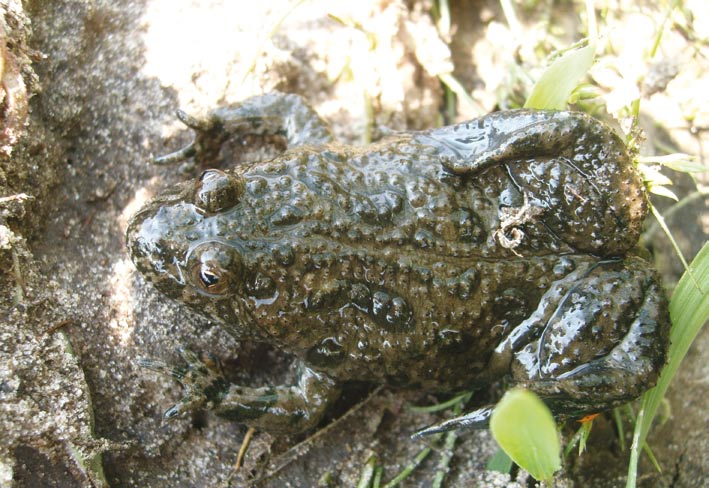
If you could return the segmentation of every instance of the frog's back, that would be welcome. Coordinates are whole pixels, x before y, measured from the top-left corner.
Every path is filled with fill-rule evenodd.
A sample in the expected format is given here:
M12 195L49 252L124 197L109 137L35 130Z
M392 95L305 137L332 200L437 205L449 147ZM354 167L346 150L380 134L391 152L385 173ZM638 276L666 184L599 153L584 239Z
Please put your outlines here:
M304 357L307 363L337 378L372 380L432 389L455 389L469 386L482 377L493 350L503 337L533 312L550 283L570 273L585 256L576 256L567 244L551 238L542 222L526 222L524 239L516 250L504 249L491 229L500 228L499 206L524 208L525 202L502 168L492 168L475 177L458 177L443 169L434 149L413 143L405 134L366 148L329 149L301 147L243 173L261 211L261 231L253 230L247 245L253 249L262 274L272 277L279 292L273 302L256 309L254 317L282 347ZM284 264L273 259L273 255L294 257ZM558 257L564 251L571 256Z
M161 160L165 162L194 155L199 162L211 163L226 139L251 134L284 135L291 149L271 161L254 163L229 172L206 170L197 181L161 195L131 219L127 237L135 265L166 294L219 321L237 337L265 341L301 357L305 366L296 387L281 385L275 391L240 387L224 391L221 377L196 381L187 402L218 396L218 408L227 416L257 420L260 425L302 430L314 425L344 380L369 380L434 390L466 389L510 375L512 382L532 389L544 397L556 412L591 412L616 406L636 397L653 383L664 361L670 321L659 281L644 261L627 253L636 243L648 207L642 182L621 139L601 123L581 113L525 110L503 111L453 126L396 136L364 149L336 146L323 123L298 96L275 94L249 99L233 107L215 110L206 119L180 118L198 132L193 144Z

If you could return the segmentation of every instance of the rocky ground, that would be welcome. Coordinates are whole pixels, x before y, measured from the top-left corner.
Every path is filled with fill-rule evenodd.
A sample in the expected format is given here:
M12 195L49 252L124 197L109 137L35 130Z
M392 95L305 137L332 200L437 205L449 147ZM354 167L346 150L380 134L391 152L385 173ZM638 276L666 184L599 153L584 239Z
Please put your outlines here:
M256 431L239 470L234 465L247 428L206 414L165 423L160 414L180 397L179 387L137 365L138 357L174 359L178 344L214 352L245 381L264 384L276 374L289 375L288 358L263 346L236 342L217 326L164 299L135 273L126 251L123 236L127 220L153 193L197 174L194 166L156 167L147 160L182 146L191 136L173 117L176 107L195 113L275 88L305 96L344 142L363 143L388 130L426 128L479 115L522 99L546 52L583 37L582 7L540 2L506 16L496 1L453 1L451 29L433 24L431 1L360 1L356 9L341 2L138 0L1 0L0 5L0 383L0 483L4 486L299 486L354 486L367 459L376 453L388 480L424 447L408 438L411 428L432 422L433 415L410 412L406 405L432 403L433 397L354 384L330 419L333 423L309 437L283 438ZM685 151L706 163L709 93L709 11L702 1L686 1L662 24L666 12L652 3L615 2L599 9L604 51L592 73L612 112L640 86L645 154ZM649 439L663 473L642 462L640 486L708 486L707 412L707 331L698 337L669 393L665 420ZM557 486L623 486L627 461L610 418L597 420L586 454L569 456ZM496 447L488 431L462 434L456 446L446 486L527 486L526 473L503 474L484 470ZM675 210L658 200L685 255L691 258L707 239L706 196L689 177L672 173L679 195L692 195L690 203ZM647 240L670 289L682 269L662 233L650 228ZM441 456L435 451L406 482L408 486L430 486ZM454 101L440 83L453 75L473 99ZM662 25L664 29L657 55L650 60L648 54Z

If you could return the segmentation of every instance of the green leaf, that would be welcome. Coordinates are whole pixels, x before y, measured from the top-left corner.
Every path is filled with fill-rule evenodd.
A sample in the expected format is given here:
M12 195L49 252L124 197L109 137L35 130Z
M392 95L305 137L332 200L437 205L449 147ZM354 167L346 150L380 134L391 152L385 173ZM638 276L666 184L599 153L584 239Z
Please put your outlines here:
M709 171L709 166L704 165L696 161L693 156L682 153L675 153L662 156L644 156L638 158L638 162L643 165L658 164L679 172L690 173Z
M487 464L486 469L490 471L495 471L500 472L506 474L510 473L512 466L513 462L503 449L498 449L494 455L490 459Z
M579 442L579 457L586 449L586 445L592 429L593 421L591 420L583 423L580 429L581 434Z
M656 167L650 166L642 163L638 163L638 168L642 174L644 181L651 185L672 185L672 180L663 174Z
M379 463L378 458L376 454L371 454L365 463L361 471L359 481L356 488L369 488L375 475L376 469Z
M693 173L704 172L709 171L709 166L704 165L696 161L689 159L681 159L683 160L678 160L663 162L659 163L669 168L676 171L680 172L689 173Z
M670 345L667 364L663 370L657 385L643 395L641 407L636 421L628 473L627 488L635 488L637 479L637 468L640 451L644 445L652 422L670 383L677 371L691 344L703 326L709 319L709 242L705 244L683 275L674 291L670 303L670 316L673 325L670 334Z
M581 456L586 449L586 444L591 432L593 423L593 419L592 419L582 421L580 427L569 442L567 444L564 449L564 457L567 457L577 444L579 448L578 455Z
M678 244L674 238L667 225L664 218L657 209L650 201L649 206L650 210L657 222L657 224L663 231L670 242L677 256L683 264L685 271L689 270L689 266ZM690 277L692 276L690 273Z
M679 201L678 197L669 189L665 186L652 184L653 185L649 185L649 191L654 194L672 199L675 201Z
M612 410L617 433L617 439L620 445L620 451L626 451L625 437L625 433L624 424L621 415L620 409L621 408L617 407Z
M532 392L522 389L513 389L506 393L496 406L491 416L490 427L493 436L501 447L514 462L527 471L537 480L551 480L555 471L561 468L560 444L555 422L551 413L546 405Z
M567 51L553 62L545 71L535 84L524 106L526 108L560 110L565 109L569 98L581 79L588 71L593 64L595 52L595 44L591 43L583 47Z
M585 100L594 99L600 97L602 93L600 89L597 86L586 83L578 85L574 88L572 92L567 101L571 104L574 104L581 100Z

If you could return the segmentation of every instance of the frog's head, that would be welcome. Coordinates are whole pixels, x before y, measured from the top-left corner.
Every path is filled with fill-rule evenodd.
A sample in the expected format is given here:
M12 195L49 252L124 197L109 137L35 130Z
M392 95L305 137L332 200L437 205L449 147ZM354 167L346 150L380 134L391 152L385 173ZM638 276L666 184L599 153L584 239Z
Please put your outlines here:
M127 243L131 257L137 269L165 295L185 303L202 314L224 323L236 335L242 337L259 337L252 319L253 302L248 299L249 295L261 296L274 290L259 290L258 278L248 269L247 262L254 262L253 243L249 248L250 236L253 232L253 222L259 220L250 207L245 178L241 175L208 169L194 182L184 183L162 194L149 203L130 220L127 231Z

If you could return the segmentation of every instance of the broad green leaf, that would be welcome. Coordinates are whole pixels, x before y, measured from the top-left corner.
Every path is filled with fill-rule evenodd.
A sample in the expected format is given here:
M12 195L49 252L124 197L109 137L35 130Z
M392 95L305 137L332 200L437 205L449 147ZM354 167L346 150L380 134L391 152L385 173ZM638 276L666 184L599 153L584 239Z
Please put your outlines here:
M553 62L544 72L534 86L525 104L525 108L560 110L565 109L569 98L581 79L588 71L593 64L595 52L595 45L591 43L584 47L567 51Z
M681 160L677 160L659 163L669 168L676 171L680 172L689 173L693 173L704 172L709 171L709 166L704 165L696 161L688 159Z
M657 385L643 395L641 407L636 420L626 488L635 488L637 479L637 468L640 450L644 444L652 422L670 383L677 371L691 344L703 326L709 319L709 242L705 244L683 275L674 291L670 303L670 317L673 325L670 334L670 345L667 364L663 370Z
M552 415L547 406L532 392L522 389L515 389L506 393L496 406L491 416L490 427L493 436L501 447L514 462L527 471L537 480L547 480L552 479L554 472L561 468L560 444L556 425Z
M500 472L505 474L510 473L513 463L509 456L502 449L498 449L494 455L490 459L487 464L486 469L490 471L495 471Z

